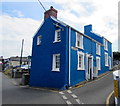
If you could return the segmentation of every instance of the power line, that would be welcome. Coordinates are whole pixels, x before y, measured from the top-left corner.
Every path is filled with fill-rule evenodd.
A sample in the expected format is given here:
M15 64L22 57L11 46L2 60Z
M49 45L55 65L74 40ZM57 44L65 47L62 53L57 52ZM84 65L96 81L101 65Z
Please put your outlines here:
M40 0L38 0L39 3L45 11L46 13L47 10L45 8ZM50 17L50 15L47 11L48 16Z
M44 6L43 5L40 0L38 0L38 1L42 7L45 11L46 13L46 10Z

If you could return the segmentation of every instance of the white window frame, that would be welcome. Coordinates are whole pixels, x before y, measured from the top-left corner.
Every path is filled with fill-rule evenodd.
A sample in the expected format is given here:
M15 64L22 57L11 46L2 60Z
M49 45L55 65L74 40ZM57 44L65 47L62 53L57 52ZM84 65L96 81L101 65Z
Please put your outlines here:
M55 35L54 42L53 43L57 42L61 42L61 35L60 31L61 33L61 29L57 29L56 31L55 29ZM60 33L60 40L58 40L58 31Z
M105 52L105 66L108 66L108 59L109 61L108 57L108 53L106 52Z
M105 38L104 40L104 49L107 50L108 50L108 42Z
M96 44L96 54L99 55L100 55L100 46L97 42Z
M37 45L41 45L41 41L42 37L40 34L38 37L37 35Z
M101 60L100 60L100 57L96 57L96 67L97 67L97 70L101 70ZM99 60L97 61L97 60ZM99 62L98 62L99 61Z
M76 47L82 49L83 49L83 35L79 34L81 33L76 32ZM80 44L79 46L77 42L78 42L79 40ZM79 38L81 39L78 39Z
M59 56L59 60L60 58L60 54L53 54L53 62L52 67L52 71L58 71L59 73L60 69L60 59L59 62L59 68L56 68L56 56Z
M77 70L84 70L84 53L82 52L78 52L78 61L77 66ZM81 62L81 68L79 62L80 60L79 61L79 56L83 57L81 59L82 59Z

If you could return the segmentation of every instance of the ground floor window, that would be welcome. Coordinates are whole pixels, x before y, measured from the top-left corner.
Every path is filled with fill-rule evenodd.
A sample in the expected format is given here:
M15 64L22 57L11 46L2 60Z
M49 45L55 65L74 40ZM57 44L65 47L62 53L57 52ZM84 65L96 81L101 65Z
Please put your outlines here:
M53 58L52 71L60 71L60 54L53 54Z
M84 70L84 53L80 52L78 52L78 67L77 65L78 70Z
M101 69L100 62L100 57L96 57L96 62L97 70L100 70Z

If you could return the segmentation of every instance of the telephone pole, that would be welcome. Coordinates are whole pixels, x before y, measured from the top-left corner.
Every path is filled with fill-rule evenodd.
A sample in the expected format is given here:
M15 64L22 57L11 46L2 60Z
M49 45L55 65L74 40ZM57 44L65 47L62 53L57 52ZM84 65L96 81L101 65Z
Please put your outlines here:
M21 52L20 63L20 67L22 64L22 57L23 51L24 39L22 39L22 45Z

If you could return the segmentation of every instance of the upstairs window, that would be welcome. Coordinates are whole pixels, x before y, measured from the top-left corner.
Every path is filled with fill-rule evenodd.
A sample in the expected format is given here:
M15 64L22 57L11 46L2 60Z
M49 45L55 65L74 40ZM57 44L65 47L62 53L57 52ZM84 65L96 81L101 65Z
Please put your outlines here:
M61 33L60 29L56 30L55 31L55 38L54 42L60 42L61 40L61 35L60 31Z
M97 42L96 45L96 54L100 55L100 46Z
M60 54L54 54L53 56L53 60L52 71L60 71Z
M42 36L40 35L41 36L37 36L37 45L40 45L41 44L41 40Z
M76 33L76 47L77 47L81 49L83 49L83 35L82 35L78 33Z
M108 66L108 53L105 53L105 66Z
M78 70L84 70L84 53L80 52L78 52Z
M105 38L104 40L104 49L107 50L108 50L108 42Z
M101 68L100 63L100 57L96 57L96 58L97 70L100 70L100 66Z

